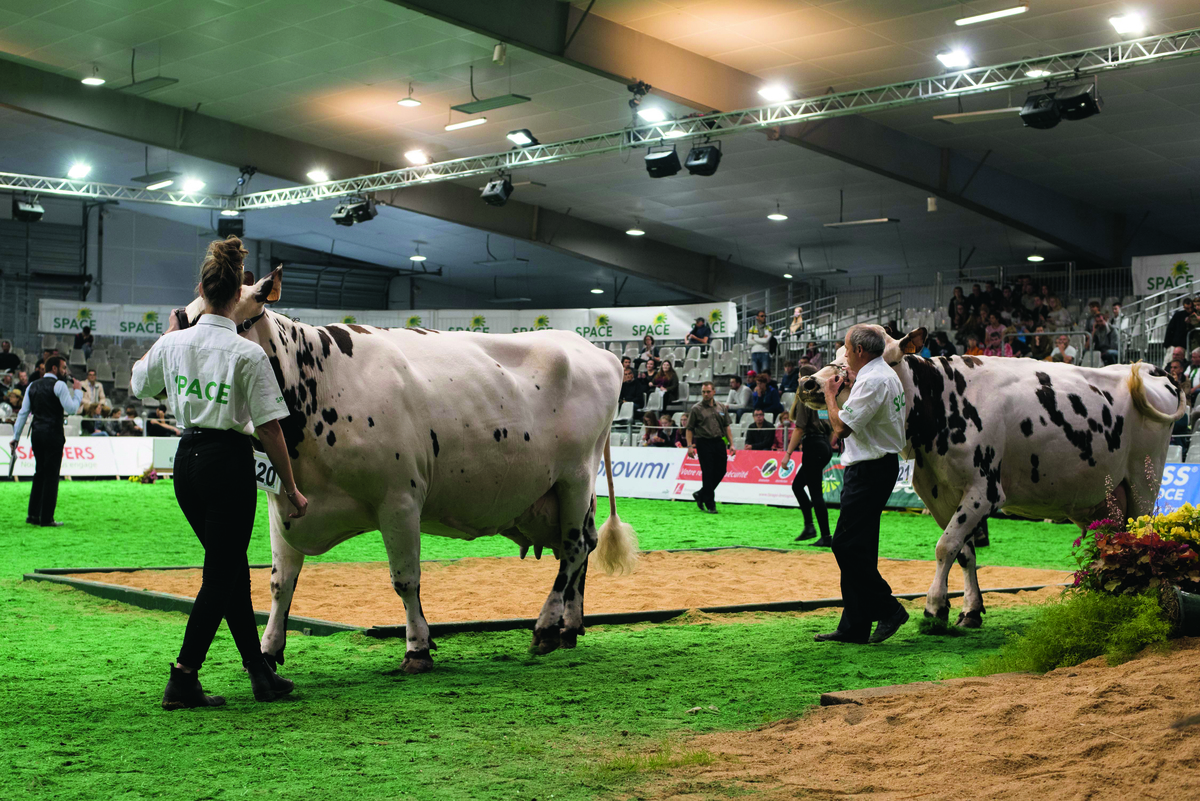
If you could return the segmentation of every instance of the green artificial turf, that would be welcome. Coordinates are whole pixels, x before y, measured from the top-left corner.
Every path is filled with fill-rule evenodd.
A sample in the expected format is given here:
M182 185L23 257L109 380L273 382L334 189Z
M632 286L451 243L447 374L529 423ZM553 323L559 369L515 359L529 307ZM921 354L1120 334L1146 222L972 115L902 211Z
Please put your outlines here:
M202 562L202 550L176 504L170 480L150 485L111 481L61 481L57 517L67 525L54 530L24 525L29 482L0 484L0 566L9 577L35 568L194 565ZM793 540L804 525L798 508L722 504L720 516L701 515L692 503L618 498L618 513L637 530L643 550L739 545L806 548ZM992 546L979 550L979 564L1073 569L1070 551L1077 528L1035 522L995 519L989 523ZM882 520L880 556L932 560L939 531L931 516L887 511ZM473 556L510 556L518 553L515 544L503 537L482 538L472 542L429 536L422 541L422 559L440 559ZM348 540L311 561L386 561L386 555L379 535L372 532ZM266 497L262 492L249 554L251 563L270 563ZM607 498L598 503L599 522L608 516ZM831 526L836 524L838 510L830 510Z

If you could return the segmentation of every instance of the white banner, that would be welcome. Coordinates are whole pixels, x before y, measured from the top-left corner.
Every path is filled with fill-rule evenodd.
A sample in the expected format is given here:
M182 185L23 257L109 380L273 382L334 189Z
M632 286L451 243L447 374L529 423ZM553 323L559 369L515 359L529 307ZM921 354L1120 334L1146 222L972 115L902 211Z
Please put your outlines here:
M1132 258L1132 271L1134 294L1141 296L1167 290L1200 278L1200 253L1185 253L1148 256L1136 256ZM1190 269L1196 269L1197 273L1193 276Z
M629 447L611 447L613 468L614 488L618 497L661 499L670 499L686 454L686 449L679 448ZM603 497L608 495L607 479L603 459L600 465L595 492Z
M120 476L139 475L152 466L154 459L154 442L160 438L142 437L67 437L64 447L61 476ZM25 437L18 445L14 475L24 477L34 475L35 462L30 441ZM0 467L7 474L10 456L6 443L3 449L3 460ZM171 444L177 447L178 439L172 439Z
M679 306L594 308L587 310L589 317L586 326L574 330L591 340L618 340L641 339L648 334L657 340L683 339L692 328L697 317L707 321L715 337L731 337L736 335L737 323L736 305L732 302L684 305Z
M89 327L93 335L107 336L156 337L165 332L172 307L116 304L94 304L43 299L39 301L39 332L75 335L85 326Z

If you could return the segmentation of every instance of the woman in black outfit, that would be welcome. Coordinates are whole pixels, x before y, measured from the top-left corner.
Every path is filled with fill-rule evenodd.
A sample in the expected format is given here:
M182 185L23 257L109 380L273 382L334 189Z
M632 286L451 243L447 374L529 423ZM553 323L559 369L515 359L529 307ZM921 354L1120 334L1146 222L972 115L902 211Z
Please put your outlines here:
M832 547L827 507L823 497L823 469L831 462L832 452L830 441L832 429L828 421L820 418L818 411L808 408L797 396L790 413L795 428L788 443L782 462L785 466L797 449L802 452L802 462L795 472L792 488L805 520L805 528L795 541L804 541L818 536L812 518L815 509L821 536L813 545L821 547ZM810 367L801 368L802 377L817 372Z

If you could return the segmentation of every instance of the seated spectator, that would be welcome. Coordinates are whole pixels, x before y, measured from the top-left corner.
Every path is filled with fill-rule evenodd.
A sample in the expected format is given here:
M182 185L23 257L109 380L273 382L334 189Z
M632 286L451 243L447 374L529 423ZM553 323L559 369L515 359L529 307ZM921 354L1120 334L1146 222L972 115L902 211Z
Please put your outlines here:
M1108 319L1110 327L1116 331L1123 333L1127 331L1130 325L1130 321L1128 317L1122 314L1122 307L1120 303L1114 303L1111 307L1111 312Z
M255 275L252 271L244 269L242 283L246 286L253 286L256 280Z
M10 372L4 371L6 372L0 372L0 394L7 395L8 391L15 387L15 376Z
M1027 312L1031 312L1041 304L1040 298L1037 294L1032 282L1025 282L1022 287L1022 291L1020 299L1020 304Z
M654 447L675 447L678 437L678 432L676 431L670 416L664 414L659 418L658 427L654 435L650 440L648 444Z
M958 311L958 306L962 305L965 309L967 305L967 301L961 286L954 287L952 297L948 303L947 312L947 318L953 321Z
M987 318L987 323L984 330L984 342L990 342L994 333L998 336L1002 336L1006 329L1006 327L1001 321L997 312L990 312Z
M799 366L792 361L784 361L784 374L779 384L780 393L794 392L798 392L799 380Z
M1011 347L1014 355L1020 357L1029 355L1032 338L1033 325L1031 317L1026 316L1018 321L1005 333L1016 336L1010 336L1005 340Z
M1040 324L1034 327L1034 335L1030 339L1030 343L1029 357L1037 360L1044 361L1049 360L1053 347L1049 337L1045 335L1044 326Z
M685 343L688 345L708 345L712 337L712 332L710 327L704 317L697 317L691 330L685 337Z
M632 361L630 357L624 356L621 361L623 369L633 369Z
M1055 295L1051 295L1048 299L1049 312L1046 316L1047 324L1051 326L1053 331L1070 331L1075 324L1069 311L1063 307L1059 298Z
M0 342L0 371L15 371L19 369L20 365L20 359L15 353L11 352L11 341L4 340Z
M164 409L161 406L155 409L154 416L147 419L147 435L154 437L181 436L182 432L179 428L166 422Z
M1002 326L999 331L989 329L984 349L984 355L998 357L1013 357L1013 350L1010 344L1005 341L1002 332L1005 330Z
M74 349L82 350L86 358L90 360L94 346L94 338L91 333L90 326L83 326L80 333L76 334L74 338Z
M1182 364L1186 364L1186 355L1183 347L1178 346L1171 348L1167 348L1166 357L1163 364L1164 369L1169 369L1169 366L1172 361L1178 361Z
M762 370L755 378L756 383L760 376L766 379L767 383L772 387L780 392L778 383L773 379L770 370Z
M113 410L106 428L110 436L139 436L143 433L136 421L136 410L132 407L128 407L123 415L121 408L117 407Z
M756 388L752 398L752 408L756 411L762 411L766 413L777 413L783 411L779 390L769 384L769 377L764 374L756 376Z
M1024 311L1016 308L1017 304L1017 300L1014 296L1012 287L1006 285L1001 291L996 303L996 307L1003 322L1011 322L1018 311Z
M809 361L809 365L816 370L820 370L824 365L822 354L818 347L816 342L809 342L805 355Z
M1108 320L1103 313L1097 312L1092 323L1091 336L1091 349L1100 353L1102 364L1106 366L1117 363L1118 355L1116 333L1109 324ZM1192 353L1192 364L1200 368L1200 348Z
M645 387L636 377L632 368L628 366L624 368L623 377L619 399L621 403L628 402L633 403L635 415L645 404Z
M776 430L774 450L785 450L793 427L789 411L786 409L778 415L775 426Z
M1063 334L1058 336L1055 343L1055 347L1051 352L1050 361L1067 363L1071 364L1075 363L1077 352L1075 348L1069 344L1070 342L1068 335Z
M984 355L984 351L979 345L978 340L973 336L967 338L964 351L964 355L980 356Z
M981 305L987 301L987 297L983 295L979 284L973 284L971 294L967 297L966 304L968 312L973 315L978 315L979 310Z
M96 380L96 370L88 370L86 380L82 384L83 400L80 408L82 414L88 416L99 414L107 416L110 406L107 400L103 384Z
M960 345L966 346L968 339L973 339L977 342L983 336L984 328L979 318L972 314L957 322L956 326L955 341Z
M753 403L751 389L744 385L741 378L733 375L730 379L730 391L727 397L726 404L728 413L736 415L739 420L742 413L752 410Z
M30 378L31 381L36 381L44 377L45 372L44 359L39 359L34 368L34 370Z
M686 412L681 414L679 424L676 428L676 447L683 448L687 448L686 433L688 422L688 415Z
M661 368L656 375L652 383L657 387L663 390L663 405L667 406L677 401L679 393L679 379L671 362L668 360L663 362Z
M646 335L643 340L643 347L636 361L644 365L652 358L657 358L659 354L659 350L655 343L654 337L650 335Z
M1095 323L1095 316L1101 313L1100 303L1097 301L1090 301L1088 305L1088 311L1082 316L1082 327L1089 335L1092 333ZM1091 348L1090 339L1084 343L1086 348Z
M649 411L644 414L642 421L642 431L641 444L644 446L652 445L652 439L657 436L658 426L658 419L654 412Z
M1171 437L1171 443L1180 445L1182 449L1182 456L1185 461L1190 443L1190 415L1185 414L1173 423ZM1177 389L1187 392L1188 388L1188 381L1185 372L1186 368L1182 360L1174 359L1168 364L1168 376Z
M957 351L954 346L949 340L945 332L941 331L935 331L933 337L933 342L929 349L932 357L943 356L948 357L956 355Z
M5 396L3 401L0 401L0 422L9 423L14 423L21 407L23 398L23 394L20 390L12 389Z
M753 413L753 421L746 431L745 443L744 447L748 450L771 450L775 443L775 427L766 420L764 412L760 409L755 409Z

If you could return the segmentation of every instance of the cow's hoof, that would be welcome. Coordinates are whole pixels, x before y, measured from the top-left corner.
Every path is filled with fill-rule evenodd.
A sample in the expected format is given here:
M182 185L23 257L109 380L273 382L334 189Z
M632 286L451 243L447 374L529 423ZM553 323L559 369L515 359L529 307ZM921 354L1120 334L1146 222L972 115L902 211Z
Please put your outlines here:
M936 614L932 613L926 608L923 618L920 622L919 627L920 633L928 635L942 635L947 633L949 629L948 617L949 615L949 605L938 610Z
M955 625L962 628L979 629L982 625L982 610L975 610L977 611L961 612Z
M536 655L543 655L548 654L558 649L562 643L561 642L560 628L556 627L551 628L534 630L532 642L530 648L530 652Z
M577 638L584 634L582 628L574 629L563 628L560 632L560 640L562 648L575 648L577 645Z
M278 667L284 663L283 651L281 650L278 655L269 654L264 652L262 655L265 662L271 668L273 672L278 672Z
M403 661L400 670L405 673L412 675L430 672L434 666L428 649L418 651L408 651Z

